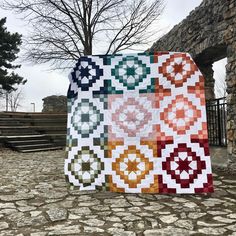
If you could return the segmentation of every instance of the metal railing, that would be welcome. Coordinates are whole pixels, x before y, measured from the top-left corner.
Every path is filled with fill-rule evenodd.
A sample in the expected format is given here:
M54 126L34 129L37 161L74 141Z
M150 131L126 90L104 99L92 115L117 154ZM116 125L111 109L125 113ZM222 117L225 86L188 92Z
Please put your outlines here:
M227 119L227 108L226 97L207 101L206 104L207 119L208 127L208 132L209 144L213 146L227 146L227 133L226 129Z

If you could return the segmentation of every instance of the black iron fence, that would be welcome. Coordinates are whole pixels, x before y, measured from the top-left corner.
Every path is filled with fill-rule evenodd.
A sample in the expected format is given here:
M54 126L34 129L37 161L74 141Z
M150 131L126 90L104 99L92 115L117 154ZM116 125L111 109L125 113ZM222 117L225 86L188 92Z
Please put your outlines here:
M208 128L209 144L213 146L227 146L227 133L226 129L227 117L227 107L226 98L218 98L220 99L216 99L207 101L206 106L207 118Z

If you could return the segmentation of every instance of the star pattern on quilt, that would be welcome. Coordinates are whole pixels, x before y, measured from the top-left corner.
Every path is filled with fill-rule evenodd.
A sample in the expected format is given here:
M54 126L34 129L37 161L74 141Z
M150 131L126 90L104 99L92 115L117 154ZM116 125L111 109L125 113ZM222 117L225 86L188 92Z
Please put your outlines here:
M76 66L71 74L73 83L74 82L77 83L78 87L79 88L83 91L89 91L89 90L97 80L99 80L102 75L103 77L103 69L100 69L99 65L95 65L97 64L91 60L93 59L86 57L82 57L79 59L79 63L76 64Z
M65 161L65 175L70 184L82 190L105 190L117 192L138 193L205 193L214 192L208 141L205 102L204 79L188 53L161 52L123 55L122 54L112 55L90 56L80 58L69 76L70 84L68 95L67 157Z
M75 130L83 137L89 137L89 134L93 133L97 128L103 120L103 116L94 104L89 101L89 99L82 99L80 103L78 104L73 113L73 115L71 119L71 122Z
M116 160L112 164L112 168L121 179L124 180L125 184L128 184L129 188L136 188L138 184L140 184L142 180L146 178L148 176L149 172L153 170L153 163L149 161L149 159L143 154L134 146L128 146L128 150L127 148Z
M160 115L161 119L171 128L179 134L185 134L186 132L187 131L191 129L191 125L192 127L198 119L200 119L201 115L201 111L190 101L185 97L182 95L177 95L171 102L164 110Z
M141 104L139 102L137 99L131 97L126 100L116 109L112 115L112 120L123 132L127 133L129 137L134 137L137 133L141 132L150 121L152 118L152 113L150 112Z
M160 73L162 73L164 77L166 77L168 81L169 81L176 87L182 87L184 83L186 83L189 78L197 72L197 67L192 60L187 54L180 53L176 53L167 58L166 60L159 68Z
M198 175L203 173L201 172L206 169L206 163L203 158L199 156L190 148L185 144L178 144L178 148L174 148L174 150L166 159L162 164L162 169L178 184L180 184L181 188L189 188L190 184L194 183L194 181L198 179Z
M133 56L128 56L126 57L125 57L120 61L118 63L112 70L111 68L111 74L116 77L114 78L117 80L125 86L129 90L134 90L136 86L143 82L144 79L147 78L147 75L150 74L150 68L137 57Z
M101 174L102 170L104 170L104 164L101 160L93 150L90 150L89 146L85 146L81 148L83 149L77 152L77 153L68 165L68 169L74 177L75 179L79 180L79 181L84 187L89 186L93 183L94 183L96 178L98 178L99 174Z

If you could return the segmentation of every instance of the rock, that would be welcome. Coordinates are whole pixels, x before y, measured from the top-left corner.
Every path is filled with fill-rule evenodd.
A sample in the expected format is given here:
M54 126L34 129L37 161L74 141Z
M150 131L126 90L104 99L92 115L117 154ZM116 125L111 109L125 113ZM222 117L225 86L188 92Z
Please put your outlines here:
M14 203L18 206L23 207L28 206L27 201L25 200L19 200L21 201L17 201Z
M42 197L47 199L46 203L47 202L50 202L47 200L51 200L58 201L60 199L64 198L68 195L67 192L64 192L56 191L56 189L54 190L50 190L39 194L41 198Z
M107 232L108 230L108 234L109 233L113 235L115 234L119 234L120 232L120 234L124 232L125 230L122 228L108 228Z
M69 214L68 219L69 220L74 220L81 219L81 215Z
M84 228L84 232L91 233L102 233L105 231L103 229L96 227L91 227L85 226Z
M187 236L192 234L196 232L192 231L186 230L185 229L181 229L170 226L168 226L168 227L160 229L153 229L144 231L144 236L160 236L158 235L163 236L161 235L166 236Z
M133 214L129 212L125 211L127 212L116 212L115 215L118 216L122 217L123 215L123 217L132 216Z
M223 183L220 181L218 181L214 180L214 184L213 182L214 186L219 186Z
M149 206L144 207L145 210L152 211L158 211L163 208L166 206L164 206L159 204L155 204L157 205Z
M0 209L15 209L16 208L14 204L15 203L0 203Z
M18 227L32 226L33 224L34 228L36 226L40 226L48 222L47 221L42 215L35 216L37 217L32 217L28 216L23 213L19 212L20 213L14 213L8 216L8 219L14 222L15 222Z
M31 233L30 236L46 236L47 234L47 232L33 232L35 233Z
M222 181L228 184L232 184L236 185L236 180L224 179Z
M73 214L78 215L88 215L92 212L91 211L88 207L79 207L81 208L76 208L68 210Z
M51 209L45 212L47 213L49 217L52 222L66 220L67 218L67 210L62 208L55 208Z
M91 206L91 209L97 211L109 211L110 209L110 207L102 205L94 205L96 206Z
M113 216L111 217L104 217L105 222L106 221L117 222L121 222L121 219L118 217Z
M129 210L127 211L132 212L140 212L142 210L138 207L132 207L127 209Z
M227 215L227 217L229 217L231 219L236 219L236 213L231 214Z
M192 221L188 220L179 220L174 223L175 225L176 226L182 228L188 229L189 230L193 230L194 229L194 225L193 225Z
M0 210L1 215L2 214L9 215L13 213L17 213L18 212L17 209L2 209L4 210Z
M137 222L135 223L135 227L133 228L138 229L143 229L141 230L145 229L145 223L142 221Z
M215 216L218 215L224 215L229 213L222 211L207 211L207 213Z
M180 215L181 220L182 219L186 219L187 217L186 213L184 212L183 211Z
M151 226L153 228L157 228L159 225L157 220L153 218L148 218L150 217L146 218L146 220L147 224Z
M160 219L163 223L170 224L178 220L178 219L179 218L174 215L168 215L166 216L161 216Z
M99 226L103 226L105 223L105 221L96 219L90 219L85 221L81 220L80 222L81 222L87 225L92 226L98 227Z
M135 206L142 206L147 205L145 203L140 201L141 202L136 201L135 202L131 202L132 205Z
M193 209L191 208L197 208L198 207L196 203L192 202L187 202L183 204L183 207L189 208Z
M105 199L104 202L105 205L111 205L112 208L117 208L126 207L130 207L131 205L132 204L128 203L126 199Z
M115 223L114 222L113 227L118 228L124 228L125 226L123 224L119 223Z
M236 222L236 219L230 219L219 216L213 217L214 220L224 223L232 223Z
M16 193L13 195L0 195L0 200L2 201L9 202L22 200L26 200L34 198L34 195L33 195L26 193Z
M35 217L41 214L43 212L39 211L31 211L30 214L32 217Z
M194 212L195 213L192 212L188 214L188 217L192 219L196 219L200 218L208 213L204 213Z
M236 194L236 190L232 190L228 189L227 192L235 196Z
M87 202L80 202L78 203L78 207L86 207L100 205L100 201L95 199L95 200Z
M225 224L219 223L209 223L202 221L197 221L197 225L201 226L210 227L216 227L225 226Z
M1 222L0 220L0 230L8 229L9 227L9 226L7 222Z
M48 236L53 236L51 235L56 236L63 235L79 235L79 234L81 231L81 226L79 225L68 226L64 225L58 225L54 226L51 227L45 229L47 230L50 230L50 233L49 231Z
M158 213L161 215L170 215L172 213L168 211L159 211Z
M41 200L37 199L33 199L29 201L29 205L30 205L34 206L39 207L45 204L45 202Z
M17 209L21 212L26 212L35 210L38 208L31 206L27 206L23 207L18 207Z
M208 228L200 228L198 231L201 233L208 235L223 235L227 230L221 227L219 228L206 227Z
M141 218L137 216L133 215L129 215L131 216L126 216L122 218L122 221L134 221L141 220Z
M123 208L113 208L112 211L115 212L123 212L127 209Z
M173 202L184 203L188 201L188 200L185 199L180 197L175 197L171 200L175 201Z
M117 232L112 235L114 236L136 236L135 232L129 231L124 231L122 232Z
M232 224L234 225L227 226L226 228L232 231L236 232L236 224Z

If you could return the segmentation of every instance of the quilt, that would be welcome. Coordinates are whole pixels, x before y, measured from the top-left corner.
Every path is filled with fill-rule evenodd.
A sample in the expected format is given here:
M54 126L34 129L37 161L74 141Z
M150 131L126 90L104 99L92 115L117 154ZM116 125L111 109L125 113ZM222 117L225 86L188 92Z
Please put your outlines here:
M65 176L70 185L75 186L82 190L104 190L116 192L137 193L208 193L213 191L211 164L209 152L205 104L204 78L189 54L176 52L156 52L154 53L146 53L88 56L81 57L69 76L70 83L68 94L67 155L64 166Z

